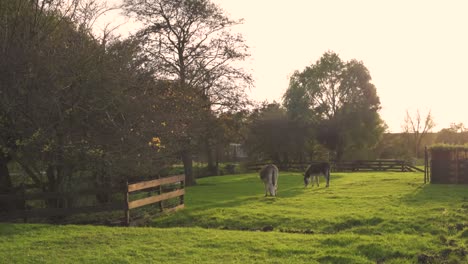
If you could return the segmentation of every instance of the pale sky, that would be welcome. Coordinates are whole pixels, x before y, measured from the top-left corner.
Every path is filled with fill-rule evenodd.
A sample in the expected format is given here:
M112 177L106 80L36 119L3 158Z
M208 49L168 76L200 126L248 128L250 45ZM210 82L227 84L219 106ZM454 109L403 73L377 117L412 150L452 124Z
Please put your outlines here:
M286 1L270 0L211 0L216 3L233 19L244 18L244 24L234 29L243 34L250 49L251 57L245 66L252 74L255 80L255 85L248 93L251 99L258 101L280 101L288 86L290 75L296 70L302 70L307 66L315 62L327 51L334 51L344 60L356 59L362 61L369 70L381 101L382 109L380 113L392 132L400 132L407 108L414 113L419 108L424 115L430 109L437 125L434 132L448 126L453 122L462 122L468 126L468 117L463 110L468 100L468 9L468 1L458 0L435 1L427 0L394 0L390 1L368 0L290 0ZM129 30L132 26L123 26L120 31L124 32Z

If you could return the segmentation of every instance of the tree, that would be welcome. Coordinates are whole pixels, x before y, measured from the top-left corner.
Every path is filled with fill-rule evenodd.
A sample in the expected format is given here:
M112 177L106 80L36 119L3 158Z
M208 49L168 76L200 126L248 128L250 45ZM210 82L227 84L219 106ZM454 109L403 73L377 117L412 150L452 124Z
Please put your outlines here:
M282 107L279 103L274 102L272 103L264 103L253 111L248 119L246 137L244 144L247 151L251 159L268 160L272 161L280 166L287 166L291 162L295 161L300 162L304 162L305 157L312 153L314 140L309 134L310 130L307 124L291 119L288 115L286 109Z
M305 86L301 85L297 85L296 78L291 78L289 87L283 96L283 105L286 110L287 116L290 120L291 124L296 128L292 133L295 133L292 137L291 147L293 147L295 159L300 162L304 162L306 158L310 160L324 159L324 156L329 156L323 154L323 147L317 142L318 130L314 128L318 127L320 120L320 116L310 108L310 98Z
M452 144L456 144L460 145L465 144L468 142L468 131L464 124L462 123L452 123L449 128L444 128L440 131L437 134L436 141L437 143Z
M292 130L289 124L285 109L281 108L280 104L274 102L269 104L265 103L253 111L250 117L250 123L248 126L248 131L245 145L250 158L256 158L262 160L271 160L276 164L280 164L287 163L289 146L290 135L288 132Z
M409 143L412 147L415 157L420 158L421 144L422 141L432 129L436 125L430 110L428 111L427 115L423 118L420 112L418 108L414 116L412 116L407 109L403 125L403 130L408 139Z
M247 48L241 35L232 35L228 29L243 22L229 19L219 7L207 0L125 0L124 7L129 15L135 15L145 26L137 35L144 40L145 53L151 60L151 66L157 69L157 78L162 79L172 80L178 84L177 90L185 91L192 90L191 94L195 103L184 105L191 110L192 114L180 121L187 124L184 138L181 148L181 155L185 170L187 184L195 184L195 180L192 174L192 161L190 145L194 136L192 124L200 125L190 120L214 108L237 108L245 104L244 88L251 83L251 77L231 62L243 60L247 55Z
M99 41L86 25L89 13L73 16L63 11L62 1L46 1L42 2L9 0L0 10L0 75L0 144L2 155L0 161L0 182L4 183L1 192L14 192L7 165L9 161L18 164L29 178L28 181L44 191L70 191L74 186L70 185L71 179L93 176L96 184L107 188L111 184L118 183L132 175L147 175L153 171L151 167L162 162L158 151L161 147L158 133L171 129L162 123L165 119L161 113L172 102L167 95L170 85L163 82L155 82L152 71L144 66L145 60L141 55L139 42L133 39L121 41L106 38ZM62 206L59 201L50 199L47 206ZM85 21L80 20L75 17L84 17Z
M42 107L42 113L49 108L41 103L53 97L54 93L41 91L41 85L46 83L45 88L60 84L56 72L50 72L55 67L60 68L60 65L46 63L56 58L56 63L60 56L56 39L61 37L54 32L60 32L66 35L71 32L70 21L67 17L67 13L74 8L76 1L72 1L70 8L64 8L64 1L27 1L7 0L0 3L0 37L2 41L0 45L0 87L0 142L2 149L2 157L0 161L2 169L0 177L5 184L5 192L13 191L7 163L11 161L17 162L23 166L36 184L41 183L40 173L32 174L34 165L25 161L30 157L30 152L24 150L27 146L31 148L38 139L43 131L38 128L38 123L50 116L49 112L37 119L34 110ZM55 123L50 123L47 127L54 128ZM51 106L56 106L55 102L49 101ZM33 105L39 106L32 110ZM49 80L45 79L48 73Z
M354 60L347 62L342 61L336 53L326 52L316 63L307 67L301 72L295 72L291 78L289 87L284 97L285 105L290 113L304 112L300 114L313 121L318 140L334 152L336 160L342 160L346 150L371 147L376 144L385 129L384 123L379 116L380 102L375 86L371 82L371 77L367 69L362 62Z

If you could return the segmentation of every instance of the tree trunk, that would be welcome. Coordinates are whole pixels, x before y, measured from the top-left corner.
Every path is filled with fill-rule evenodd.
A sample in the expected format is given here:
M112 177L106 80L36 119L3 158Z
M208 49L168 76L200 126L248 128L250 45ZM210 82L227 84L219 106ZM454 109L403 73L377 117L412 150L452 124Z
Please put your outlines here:
M9 171L7 166L8 162L6 156L5 158L1 152L0 154L0 193L11 193L12 191L12 185L10 176ZM0 212L3 211L7 211L14 210L14 206L12 206L9 202L0 200Z
M344 153L344 149L343 151L342 147L338 146L336 150L336 157L335 157L337 162L341 162L343 158Z
M12 184L11 179L7 165L8 163L8 159L1 154L0 155L0 193L7 193L11 192L12 188Z
M217 175L217 170L213 156L213 152L211 147L208 141L208 139L205 139L206 142L205 143L206 152L207 160L208 166L207 164L208 170L208 176L212 176Z
M47 181L46 190L49 192L55 192L57 188L56 189L56 185L55 166L49 164L46 170ZM46 204L47 208L57 208L58 206L58 199L56 198L51 198L46 200Z
M193 167L191 151L187 149L183 151L182 151L181 155L183 164L184 165L185 181L186 186L192 186L196 185L196 180L194 175L193 174Z
M215 167L216 175L219 175L220 173L219 167L220 157L220 150L218 146L217 145L215 152Z
M50 164L49 164L46 170L46 175L48 180L47 183L47 191L50 192L60 192L59 187L62 181L64 176L65 170L63 166L58 166ZM64 208L65 203L63 198L49 198L51 199L47 199L46 204L48 208Z
M112 185L108 177L106 177L105 172L102 170L94 173L95 187L98 189L103 189ZM96 199L99 204L104 204L110 202L110 194L107 192L100 192L96 193Z
M283 152L283 161L282 163L283 169L288 169L290 167L290 163L289 156L288 152Z
M416 159L419 159L420 157L420 148L424 134L421 134L417 140L416 143L415 149L415 153Z

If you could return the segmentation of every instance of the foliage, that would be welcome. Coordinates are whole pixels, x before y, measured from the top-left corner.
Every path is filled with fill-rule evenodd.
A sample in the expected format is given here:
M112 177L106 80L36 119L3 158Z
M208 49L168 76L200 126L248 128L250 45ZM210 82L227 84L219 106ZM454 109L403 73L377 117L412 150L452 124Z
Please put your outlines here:
M145 58L141 56L139 42L134 39L121 40L113 39L108 35L99 41L86 26L93 15L86 10L69 13L78 2L74 1L67 9L68 1L20 1L10 0L6 9L0 8L1 59L0 64L0 144L4 159L2 166L9 162L19 164L28 178L24 183L33 184L43 191L65 191L75 187L71 182L89 180L98 187L117 184L130 175L143 176L154 172L154 166L161 165L167 161L158 152L168 141L150 147L148 143L154 138L159 138L158 132L171 129L163 124L164 118L158 101L166 102L165 92L169 87L168 83L154 81L153 72L145 66ZM48 206L62 206L52 201ZM1 174L9 177L8 170Z
M269 104L265 103L252 111L248 122L246 137L244 144L249 154L249 159L270 160L277 164L286 164L292 161L302 161L312 155L313 151L314 143L310 127L307 123L304 123L297 119L295 120L289 117L285 109L281 107L277 102Z
M251 174L199 179L199 185L187 188L186 209L162 218L155 219L153 227L129 228L117 228L89 226L60 226L25 224L0 224L0 262L40 263L74 263L79 262L118 263L142 263L153 262L176 263L269 263L273 262L284 263L416 263L425 261L429 263L466 263L468 201L466 195L467 187L460 185L422 185L422 173L332 173L331 188L303 188L301 174L280 172L279 196L275 198L263 198L263 187L257 174ZM273 232L260 232L265 229Z
M444 144L436 144L429 147L430 150L443 151L447 150L445 151L459 150L468 151L468 145L462 145Z
M408 134L402 133L384 133L381 139L374 149L375 155L377 158L386 159L399 159L413 162L416 160L420 160L415 158L414 151L413 147L408 140L409 140ZM436 143L436 138L438 137L438 133L428 133L421 141L421 146L430 146Z
M354 60L347 62L342 61L336 53L326 52L316 63L306 67L302 72L296 71L291 78L289 87L284 96L284 102L289 114L296 119L305 120L317 127L316 131L317 139L335 153L335 158L339 160L343 158L346 151L353 151L360 149L372 147L377 143L385 129L384 123L379 117L380 101L375 86L370 82L371 78L369 72L362 62Z
M218 110L242 108L246 103L244 90L251 82L251 77L241 69L235 66L234 62L241 61L248 57L247 48L241 35L232 34L229 29L243 22L229 19L218 6L207 0L178 1L166 0L125 0L124 7L127 13L135 16L137 20L142 22L145 26L136 36L142 40L145 55L150 59L148 66L154 68L157 78L174 82L176 90L183 95L187 95L192 100L182 106L189 111L186 115L179 113L179 122L184 124L184 130L180 132L180 153L189 185L195 184L195 180L192 174L192 149L196 143L202 144L206 147L210 147L210 142L202 142L208 139L206 134L210 129L210 119L212 109Z
M436 140L437 143L454 144L459 145L468 143L468 132L463 123L452 123L449 128L445 128L443 129L436 134L438 134Z

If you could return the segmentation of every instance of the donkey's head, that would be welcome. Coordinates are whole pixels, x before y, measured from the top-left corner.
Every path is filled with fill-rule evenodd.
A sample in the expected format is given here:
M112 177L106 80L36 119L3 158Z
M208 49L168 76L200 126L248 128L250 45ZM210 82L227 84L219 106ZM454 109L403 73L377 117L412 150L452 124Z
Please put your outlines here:
M268 190L271 196L276 196L277 192L277 186L276 186L273 184L268 184Z

